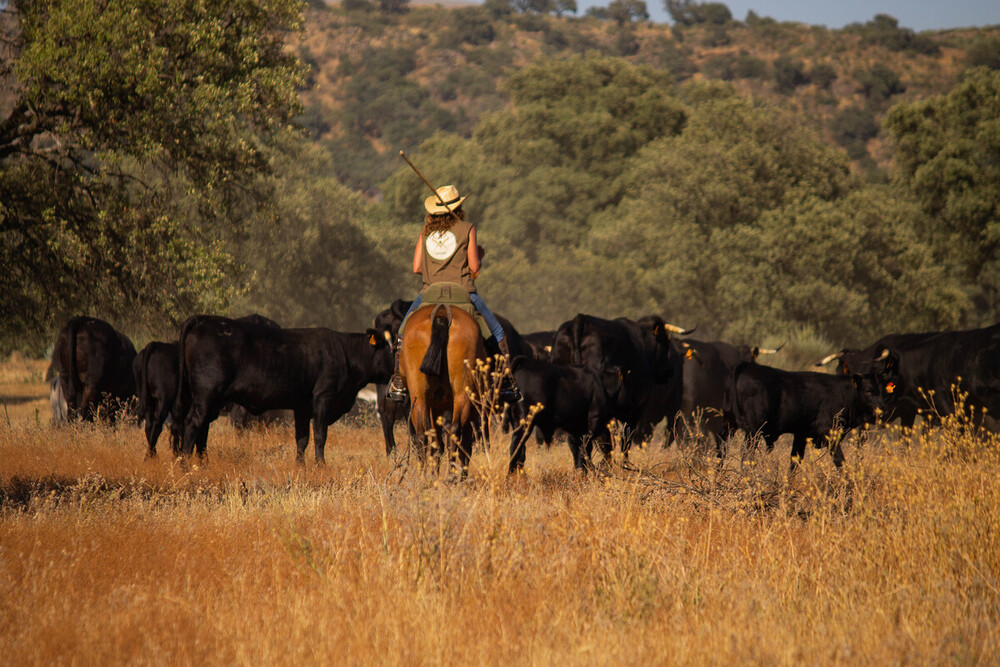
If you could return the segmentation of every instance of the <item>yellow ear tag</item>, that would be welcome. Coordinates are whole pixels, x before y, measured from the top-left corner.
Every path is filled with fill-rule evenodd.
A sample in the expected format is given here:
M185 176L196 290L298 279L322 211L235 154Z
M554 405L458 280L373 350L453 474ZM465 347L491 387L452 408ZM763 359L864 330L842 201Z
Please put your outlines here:
M886 392L890 394L894 392L895 387L894 383L889 382L886 386Z
M374 334L371 334L370 337L369 341L372 346L375 346L376 344L376 338Z
M692 349L688 349L685 354L686 359L692 359L693 357L693 351Z

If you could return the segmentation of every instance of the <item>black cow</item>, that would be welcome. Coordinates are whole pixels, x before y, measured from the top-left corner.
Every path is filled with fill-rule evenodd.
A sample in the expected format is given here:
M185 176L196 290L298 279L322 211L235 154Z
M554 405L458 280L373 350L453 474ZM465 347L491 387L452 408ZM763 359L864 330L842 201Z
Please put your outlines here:
M885 349L908 347L938 335L942 332L887 334L865 348L861 349L844 348L839 352L828 356L814 364L816 367L824 366L835 360L838 362L834 372L843 375L864 374L872 370L874 361ZM927 401L917 392L909 392L902 395L897 393L885 417L887 422L899 417L902 427L912 428L921 409L927 407Z
M98 415L100 408L106 408L104 413L110 421L114 420L116 410L122 402L131 399L135 393L135 383L131 365L137 353L131 341L105 321L94 318L78 316L70 319L60 332L55 344L48 375L59 380L67 409L67 418L91 421ZM54 410L53 421L57 421L59 416Z
M554 362L565 365L587 365L599 371L618 369L623 375L623 385L612 408L612 416L623 423L631 434L621 445L627 454L629 442L638 444L647 435L648 417L645 413L650 395L656 384L667 385L667 393L675 390L668 384L676 381L680 360L672 349L669 332L684 333L679 328L666 324L660 317L646 317L638 322L623 318L608 320L580 313L572 320L565 322L558 328L550 356Z
M835 466L841 467L844 458L840 443L847 431L876 422L876 410L885 410L886 398L873 374L848 376L811 372L790 372L743 361L734 367L726 390L725 413L733 427L743 429L748 437L761 436L769 450L783 433L793 433L791 460L792 469L803 458L808 438L817 448L829 434ZM839 435L830 435L834 429L841 429Z
M911 406L919 406L921 413L933 420L955 413L957 391L966 394L964 405L975 413L977 425L982 426L993 432L1000 432L1000 324L984 328L959 331L947 331L921 337L914 337L873 351L873 358L868 362L883 387L891 386L890 403L899 411ZM985 416L980 416L981 409L986 411Z
M373 330L363 333L343 333L324 328L284 329L265 321L244 321L212 316L194 316L183 324L180 341L178 404L186 397L190 406L185 419L181 451L189 456L197 445L199 456L205 453L209 424L217 417L224 403L231 401L258 413L271 409L291 409L295 416L296 458L301 463L308 443L310 419L313 425L316 461L323 463L328 426L350 410L360 389L370 382L386 383L392 371L392 356L390 346L384 337Z
M410 409L409 399L402 402L386 400L387 383L377 384L377 408L382 427L387 456L395 449L394 426L395 422L408 420ZM413 301L398 299L386 309L377 314L374 319L374 328L383 335L388 334L395 345L402 320ZM497 315L497 319L503 328L511 357L532 354L530 349L514 326L504 317Z
M696 436L707 436L715 442L717 453L721 455L722 444L729 436L731 431L730 424L723 416L725 388L733 369L742 362L755 363L759 354L775 354L780 348L768 349L747 345L736 345L720 341L709 342L687 339L683 341L675 341L675 346L682 359L682 386L680 410L674 423L672 433L679 441Z
M140 418L145 421L145 432L148 446L147 457L156 457L156 445L167 417L171 416L170 431L171 449L176 456L180 451L182 418L172 415L177 395L178 366L179 362L177 343L151 342L134 358L133 370L139 403L138 407Z
M605 455L609 455L611 446L608 423L612 417L612 408L622 387L621 373L617 369L600 371L585 365L569 366L523 356L512 359L511 369L521 394L515 410L517 419L522 420L528 416L531 406L541 403L542 407L535 415L531 423L547 445L551 443L556 429L567 433L575 468L585 470L590 466L593 442L597 441ZM526 431L524 425L516 424L511 438L509 472L513 472L524 467Z

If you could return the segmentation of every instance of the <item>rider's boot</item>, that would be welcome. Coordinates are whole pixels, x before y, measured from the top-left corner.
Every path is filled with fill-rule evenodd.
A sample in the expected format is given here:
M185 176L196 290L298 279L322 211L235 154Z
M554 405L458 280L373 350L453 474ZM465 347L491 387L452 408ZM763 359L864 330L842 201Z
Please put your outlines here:
M521 399L521 395L517 387L513 374L508 371L505 375L501 384L500 397L501 401L514 403ZM505 338L497 342L501 354L507 358L508 365L511 360L507 339Z
M405 380L400 373L400 359L401 341L397 341L397 345L395 346L394 371L389 383L386 394L386 398L391 401L402 402L408 398L408 391Z

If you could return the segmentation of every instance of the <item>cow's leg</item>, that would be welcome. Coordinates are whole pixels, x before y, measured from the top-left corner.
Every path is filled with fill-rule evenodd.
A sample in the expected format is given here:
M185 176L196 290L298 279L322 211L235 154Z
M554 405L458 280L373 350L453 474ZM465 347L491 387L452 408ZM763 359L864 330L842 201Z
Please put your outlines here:
M156 444L162 429L162 422L158 422L158 410L147 410L145 417L145 431L148 447L147 454L147 458L156 458Z
M795 434L792 446L791 454L790 471L794 471L798 464L804 459L804 455L808 438L806 436Z
M294 414L296 447L296 462L300 464L304 464L304 455L308 444L310 415L309 411L305 410L295 410Z
M526 431L525 425L521 423L522 416L527 414L527 407L524 400L517 402L516 407L512 405L510 409L513 414L510 419L510 424L516 424L513 429L511 438L509 456L509 465L508 472L511 474L517 471L522 470L525 464L526 452L526 442L528 435Z
M574 467L576 470L586 472L588 468L587 446L583 442L581 438L572 434L568 434L567 439L568 443L573 459Z
M397 410L401 407L398 401L387 401L385 397L386 385L377 385L377 407L382 428L386 454L388 457L396 447L394 436L394 424L396 420Z
M171 421L169 429L170 433L171 449L174 456L179 455L181 451L183 424L178 420L171 417Z
M834 465L838 470L842 468L845 458L842 447L842 442L843 436L836 438L834 441L830 443L831 451Z
M518 471L523 470L526 458L525 447L526 434L523 426L519 426L513 430L510 443L508 473L512 474Z
M460 475L463 480L467 477L471 456L471 451L475 437L475 430L471 421L467 421L461 426L459 440L457 444L458 450L458 460L460 467Z
M82 420L87 421L94 421L99 404L100 396L96 386L92 384L84 384L79 411Z
M202 406L193 404L186 415L183 430L181 453L185 456L191 456L194 452L195 446L197 442L204 423L204 409Z
M328 410L317 410L314 415L312 420L315 455L316 464L325 465L325 446L329 423L335 420L329 419Z
M151 458L156 456L156 446L169 412L169 407L165 401L157 401L153 400L153 405L148 408L145 416L147 441L149 446L147 456Z

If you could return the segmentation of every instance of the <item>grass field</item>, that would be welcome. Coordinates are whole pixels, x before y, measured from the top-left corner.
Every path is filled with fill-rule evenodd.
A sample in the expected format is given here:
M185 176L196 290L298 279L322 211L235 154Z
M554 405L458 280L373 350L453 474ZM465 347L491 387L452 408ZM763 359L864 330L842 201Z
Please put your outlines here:
M741 460L734 453L718 471L687 451L653 445L632 454L630 468L612 465L584 479L574 473L566 446L529 450L526 473L509 479L503 439L475 451L468 481L449 482L385 452L372 420L332 426L325 467L296 466L290 428L237 433L221 420L212 427L206 461L186 467L166 456L146 461L144 438L138 426L50 428L41 362L12 359L0 364L0 640L3 664L280 664L355 663L540 664L817 664L995 664L1000 661L1000 465L997 442L973 438L954 423L913 437L887 431L847 445L845 472L836 473L825 450L812 450L796 476L787 480L788 445Z

